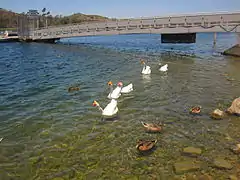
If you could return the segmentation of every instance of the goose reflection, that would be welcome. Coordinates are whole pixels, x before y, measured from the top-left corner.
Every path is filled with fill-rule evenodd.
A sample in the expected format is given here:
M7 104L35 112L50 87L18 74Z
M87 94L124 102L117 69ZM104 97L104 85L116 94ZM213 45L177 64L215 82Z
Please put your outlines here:
M149 75L142 75L143 82L146 83L152 82L151 81L151 76Z

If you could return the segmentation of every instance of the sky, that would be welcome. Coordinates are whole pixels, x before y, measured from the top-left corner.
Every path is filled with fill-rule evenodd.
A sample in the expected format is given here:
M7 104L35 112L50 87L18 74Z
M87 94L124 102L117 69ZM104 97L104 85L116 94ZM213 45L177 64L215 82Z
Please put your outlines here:
M45 7L53 15L70 15L74 13L94 14L99 15L106 16L112 18L133 18L140 17L161 16L168 15L189 14L205 12L240 12L240 0L130 0L77 0L0 0L0 8L2 8L21 13L22 12L26 12L30 9L36 9L40 11Z

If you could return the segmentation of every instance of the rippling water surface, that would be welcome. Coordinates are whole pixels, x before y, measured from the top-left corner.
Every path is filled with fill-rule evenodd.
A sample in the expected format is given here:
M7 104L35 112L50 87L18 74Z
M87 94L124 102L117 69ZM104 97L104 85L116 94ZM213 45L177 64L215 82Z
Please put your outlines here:
M225 179L231 174L237 175L240 167L238 157L231 152L228 148L240 141L240 119L236 117L228 117L220 121L213 120L209 117L209 113L216 108L225 109L231 104L232 100L240 95L240 59L223 56L219 53L237 43L235 34L218 34L217 46L213 48L213 34L198 34L196 44L166 45L161 44L159 35L140 35L105 36L65 39L55 44L19 43L0 44L0 137L4 138L0 144L0 180L17 179L110 179L172 179L175 175L173 163L185 160L199 160L202 164L201 170L190 173L198 175L207 173L218 179ZM96 108L91 106L93 100L97 100L104 108L109 101L107 97L109 90L106 83L110 80L114 82L123 81L124 85L132 82L135 90L129 94L121 96L118 102L119 112L118 121L101 121L101 114ZM138 153L135 148L138 139L159 139L156 148L152 153L144 156ZM141 125L141 121L158 123L162 122L166 124L164 131L159 134L152 134L146 133ZM233 169L226 171L215 169L210 165L216 157L224 158L233 164ZM181 154L182 148L188 146L200 147L204 153L198 158L186 157ZM152 69L152 74L148 76L141 76L141 70L140 59L145 59ZM192 105L202 105L202 116L195 116L189 115L188 110ZM158 72L160 62L169 64L169 71L165 73ZM79 86L81 90L71 93L67 92L69 86Z

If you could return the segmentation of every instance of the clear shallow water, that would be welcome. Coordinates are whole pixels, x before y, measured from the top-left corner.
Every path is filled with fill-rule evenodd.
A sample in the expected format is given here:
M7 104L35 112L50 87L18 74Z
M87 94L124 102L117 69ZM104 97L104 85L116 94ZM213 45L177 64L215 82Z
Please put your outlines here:
M181 154L182 148L188 146L200 147L203 151L203 155L197 159L204 165L200 170L191 174L209 173L216 178L226 178L230 174L237 174L239 170L238 156L233 154L228 148L240 141L240 119L236 117L229 117L220 121L215 121L209 118L209 113L216 108L225 109L230 105L233 99L239 96L240 74L240 61L236 58L224 57L219 53L235 44L236 39L234 34L218 34L217 48L212 48L213 34L198 34L197 43L188 45L166 45L160 44L160 35L134 35L106 36L64 39L57 44L17 43L0 44L1 48L0 63L0 136L5 138L0 144L0 179L52 179L58 177L65 179L131 179L138 178L153 179L158 176L169 180L175 176L172 166L175 162L193 158L189 158ZM116 83L121 80L126 85L131 82L134 84L134 92L120 97L118 105L120 111L118 121L112 122L101 122L101 114L97 109L91 106L93 100L97 100L104 108L109 101L107 97L109 91L107 85L109 79ZM135 146L138 139L155 139L159 139L155 151L147 156L142 156L136 151ZM139 121L154 122L164 122L166 126L164 132L160 134L150 134L145 132ZM227 171L222 171L211 167L212 159L220 156L233 163L234 169ZM146 59L152 70L151 76L141 76L140 58ZM203 108L201 116L192 116L188 114L188 110L191 106L200 104ZM158 62L169 64L169 70L166 74L158 71ZM72 85L79 85L80 91L68 94L67 88Z

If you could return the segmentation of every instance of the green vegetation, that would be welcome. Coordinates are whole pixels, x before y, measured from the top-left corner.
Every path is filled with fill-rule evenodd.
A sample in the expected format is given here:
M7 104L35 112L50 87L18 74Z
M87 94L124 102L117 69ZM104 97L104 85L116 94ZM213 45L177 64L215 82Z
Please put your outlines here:
M36 14L33 15L35 15L39 18L40 22L40 27L43 26L46 19L47 17L47 21L49 26L54 25L59 25L75 23L93 22L104 21L108 19L109 18L97 15L88 15L80 13L76 13L72 15L68 16L62 16L60 15L52 16L49 11L47 13L45 8L44 7L40 14L38 11L32 10L26 13L21 13L21 14L10 11L0 8L0 30L3 30L11 28L16 29L18 16L25 14L29 15L30 14L33 12Z
M78 23L91 22L100 21L104 21L109 18L96 15L86 15L81 13L77 13L69 16L67 16L61 17L63 16L58 16L58 15L54 17L52 16L48 16L49 21L50 25L58 25L67 24Z
M6 31L4 30L11 31L16 31L18 29L16 28L0 28L0 31Z
M17 26L17 14L13 12L5 10L5 9L0 8L0 28L16 28Z

